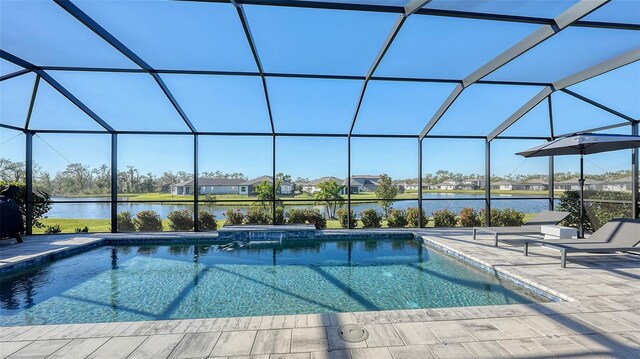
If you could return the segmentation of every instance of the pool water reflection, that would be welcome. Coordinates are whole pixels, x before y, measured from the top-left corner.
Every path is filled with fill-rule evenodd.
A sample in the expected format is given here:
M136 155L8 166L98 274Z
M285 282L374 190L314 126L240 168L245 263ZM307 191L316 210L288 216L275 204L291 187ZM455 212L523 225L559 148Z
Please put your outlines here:
M16 273L3 276L0 282L0 325L46 324L247 316L446 307L538 302L543 300L495 277L455 261L410 239L370 239L366 240L300 241L273 245L269 244L234 246L225 250L217 245L195 243L179 245L125 246L107 246Z

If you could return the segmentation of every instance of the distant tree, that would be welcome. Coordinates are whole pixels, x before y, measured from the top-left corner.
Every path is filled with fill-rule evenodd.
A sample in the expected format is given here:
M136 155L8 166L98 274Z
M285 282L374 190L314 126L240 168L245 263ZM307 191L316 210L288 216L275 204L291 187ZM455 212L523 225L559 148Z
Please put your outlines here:
M15 162L4 158L0 158L0 181L13 182L25 182L25 162Z
M56 180L59 191L63 193L79 194L83 193L87 193L91 185L92 175L88 167L79 163L70 163L63 172L58 173L55 180Z
M43 172L42 170L34 179L34 187L40 190L44 191L48 193L53 193L55 184L53 179L52 179L50 174L47 172Z
M123 171L119 171L117 174L117 181L118 189L116 189L120 192L129 192L128 177L128 173Z
M238 172L230 173L226 173L218 170L218 171L213 172L207 171L201 172L201 176L205 178L227 179L240 179L245 180L248 178L242 173Z
M102 164L100 167L96 168L91 171L93 176L92 187L92 192L101 194L109 192L111 175L109 166Z
M308 178L298 177L293 181L294 185L294 192L298 194L303 194L303 184L310 182L310 181Z
M139 174L137 169L133 166L127 166L127 172L126 170L127 178L127 192L130 193L136 192L138 188L139 178Z
M187 181L193 179L193 173L191 172L182 171L178 171L176 174L178 181L178 182Z
M276 179L278 179L284 182L288 182L291 183L292 181L292 176L281 172L276 174Z
M158 186L161 188L169 188L173 185L177 184L179 181L178 182L178 177L171 171L167 171L162 174L158 179Z
M392 178L385 174L382 174L378 183L378 186L375 191L376 198L380 199L378 202L385 212L385 216L389 216L389 211L393 205L394 200L397 195L398 191L397 187L393 185Z
M314 196L316 203L323 204L325 205L327 211L327 215L332 219L336 219L336 209L344 203L344 199L341 195L341 191L345 187L340 185L334 180L322 181L324 182L319 183L319 192L315 193Z
M140 182L140 192L147 193L159 191L161 189L156 187L157 180L154 175L150 172L148 172L146 176L142 176Z
M272 201L277 200L277 198L274 194L274 189L272 183L268 181L264 181L256 186L255 187L256 196L257 200L262 206L265 210L269 206ZM277 178L276 183L276 188L279 188L281 184L281 180Z

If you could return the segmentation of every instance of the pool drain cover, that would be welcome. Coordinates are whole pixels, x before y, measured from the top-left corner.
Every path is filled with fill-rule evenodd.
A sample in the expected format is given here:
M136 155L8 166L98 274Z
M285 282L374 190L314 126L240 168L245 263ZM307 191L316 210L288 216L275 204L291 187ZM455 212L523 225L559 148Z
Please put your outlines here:
M368 337L368 332L362 326L354 324L349 324L338 327L338 334L341 339L347 342L357 343L366 340Z

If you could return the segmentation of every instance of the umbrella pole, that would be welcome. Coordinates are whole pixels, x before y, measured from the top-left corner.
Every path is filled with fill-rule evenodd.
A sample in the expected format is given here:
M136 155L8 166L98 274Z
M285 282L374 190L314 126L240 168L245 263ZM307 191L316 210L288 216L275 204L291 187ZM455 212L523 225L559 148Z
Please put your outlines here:
M580 196L579 200L580 204L580 216L579 227L578 238L584 238L584 222L585 224L584 217L584 185L585 181L584 176L584 154L580 154L580 176L579 180L580 190Z

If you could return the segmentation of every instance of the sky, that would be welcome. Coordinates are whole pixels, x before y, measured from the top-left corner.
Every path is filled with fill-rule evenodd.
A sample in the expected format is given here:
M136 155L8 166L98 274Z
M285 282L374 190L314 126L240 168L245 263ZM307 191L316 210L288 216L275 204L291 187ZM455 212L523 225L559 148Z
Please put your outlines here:
M78 6L154 68L256 72L256 65L233 5L186 2L116 1L75 1ZM397 18L397 14L339 11L246 5L245 11L265 72L365 76ZM461 79L540 27L539 25L414 15L408 19L374 74L378 76L421 77ZM138 67L51 1L0 1L0 48L38 65L125 68ZM50 75L116 130L186 131L187 126L151 76L147 74L49 71ZM161 74L162 79L198 131L269 133L272 128L261 79L255 76L229 76ZM363 84L362 80L303 79L266 77L274 126L277 132L343 134L349 131ZM494 80L555 81L640 46L640 37L634 31L585 28L567 29L486 77ZM368 84L354 127L355 134L418 134L455 86L447 83L372 81ZM485 136L542 89L538 87L476 84L466 89L433 129L431 134ZM346 176L347 138L278 137L276 144L276 170L297 177ZM200 171L242 172L251 177L272 173L272 137L201 136L199 144ZM193 171L193 136L154 136L122 135L118 137L120 170L132 164L142 172ZM417 177L417 139L352 138L352 174L389 174L396 179ZM34 161L52 174L63 170L68 163L81 162L93 168L109 161L110 137L103 135L40 134L34 138ZM571 90L635 118L640 118L640 63L635 63L572 86ZM441 169L464 173L484 173L484 140L456 140L426 139L423 144L423 172L428 173ZM30 129L101 130L100 126L44 81L40 81L30 124ZM555 135L624 122L621 118L558 91L552 95ZM0 123L24 127L35 78L31 73L0 82ZM492 152L492 170L496 175L545 173L548 165L545 159L525 160L513 154L536 144L540 141L495 140ZM479 6L478 11L552 17L564 10L568 2L552 1L545 7L528 2L498 4L487 2L447 2L435 0L429 6L435 8ZM511 136L549 136L548 103L542 102L503 134ZM590 20L640 22L640 3L615 0L589 16ZM628 150L595 157L587 167L595 173L629 168ZM24 136L7 129L0 130L2 158L24 160ZM577 170L577 160L570 157L557 161L556 169ZM13 64L0 60L1 75L20 70ZM630 133L627 127L612 132Z

